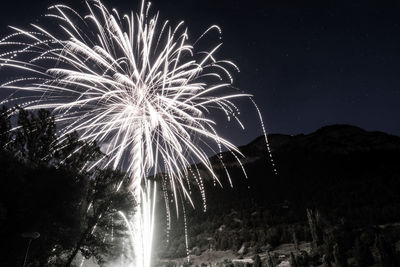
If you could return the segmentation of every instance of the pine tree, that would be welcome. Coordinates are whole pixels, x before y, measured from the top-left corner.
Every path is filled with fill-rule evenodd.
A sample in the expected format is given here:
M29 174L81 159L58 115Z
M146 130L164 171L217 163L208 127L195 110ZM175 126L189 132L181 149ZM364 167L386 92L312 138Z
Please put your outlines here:
M333 247L333 255L336 267L348 267L347 259L345 255L345 254L342 249L338 243L335 243Z
M9 151L10 149L12 138L10 131L11 130L11 126L10 115L11 111L6 108L8 107L4 106L3 106L0 111L0 152Z
M253 267L262 267L262 265L260 257L257 253L254 257Z
M386 241L383 235L381 234L377 234L375 243L378 253L378 266L381 267L395 267L396 263L394 254L394 250L390 243Z
M314 252L316 252L321 244L321 239L319 233L318 227L319 219L319 214L318 212L314 213L311 209L306 209L309 226L312 239L312 244L311 244L313 253Z
M292 236L294 247L294 248L297 254L300 251L299 246L299 245L295 229L296 228L292 227Z
M372 265L374 262L373 257L371 253L370 248L365 244L358 238L355 243L354 252L354 258L357 266L359 267L363 267Z
M296 259L295 255L291 252L290 255L290 266L293 267L297 267L299 266Z

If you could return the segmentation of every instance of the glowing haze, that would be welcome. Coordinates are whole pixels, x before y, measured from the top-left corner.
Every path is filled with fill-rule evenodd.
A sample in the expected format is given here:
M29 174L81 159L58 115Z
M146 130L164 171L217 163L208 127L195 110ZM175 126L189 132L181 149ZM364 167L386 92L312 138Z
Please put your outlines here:
M229 120L234 120L244 127L238 118L239 110L232 101L240 97L252 97L233 89L231 71L239 70L232 62L218 59L216 54L222 43L217 43L206 51L196 51L195 46L204 37L190 41L187 29L182 22L172 28L167 21L161 21L158 13L149 14L150 3L143 1L139 12L121 15L115 9L109 10L99 1L86 1L88 14L82 15L65 5L51 6L45 19L47 24L31 24L28 30L12 27L13 33L0 41L1 52L0 61L2 69L12 68L19 77L2 83L1 88L10 90L10 96L1 103L17 103L25 109L34 110L42 108L51 109L60 128L60 141L75 130L83 141L100 143L106 156L90 166L110 167L124 169L129 175L131 192L140 206L132 219L126 219L131 231L135 262L135 266L150 266L155 194L150 189L150 182L146 177L163 172L161 182L169 216L169 197L173 198L178 213L178 202L190 202L190 183L198 186L206 206L201 173L194 164L198 163L219 183L207 156L226 150L231 151L238 161L241 155L236 146L217 134L217 122L210 117L216 112L220 112ZM214 25L206 30L205 34L221 35L219 27ZM224 160L219 156L222 165Z

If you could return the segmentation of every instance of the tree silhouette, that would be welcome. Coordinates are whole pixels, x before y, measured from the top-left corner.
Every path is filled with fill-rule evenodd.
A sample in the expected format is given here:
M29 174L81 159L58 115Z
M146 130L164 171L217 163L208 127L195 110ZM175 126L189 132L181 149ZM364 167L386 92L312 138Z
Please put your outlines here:
M95 143L85 143L80 141L77 133L69 135L60 145L57 140L55 120L47 110L40 110L34 113L18 108L17 118L12 119L13 110L7 110L4 106L0 112L0 165L2 173L0 180L0 244L2 255L0 259L0 266L21 266L26 248L26 241L20 235L25 232L39 232L41 237L32 242L26 266L63 266L80 251L83 256L88 257L92 256L101 264L113 257L115 253L120 253L119 240L126 229L117 215L117 211L122 211L129 216L133 212L134 207L131 196L124 185L117 189L125 177L124 173L112 170L89 169L89 163L103 156L99 148Z

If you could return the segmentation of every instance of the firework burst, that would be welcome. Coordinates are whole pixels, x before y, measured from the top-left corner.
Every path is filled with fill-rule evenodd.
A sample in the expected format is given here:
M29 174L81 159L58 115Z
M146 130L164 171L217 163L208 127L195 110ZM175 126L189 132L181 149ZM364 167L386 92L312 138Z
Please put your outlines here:
M97 162L91 163L91 167L97 166L119 168L126 170L130 177L130 188L140 207L131 223L136 261L136 266L150 266L151 244L143 244L151 240L155 198L150 197L148 176L163 173L161 181L169 217L168 198L173 197L177 213L182 199L191 203L189 176L195 181L201 192L205 206L205 196L202 178L196 164L200 163L215 181L219 182L207 157L211 154L229 150L239 162L240 152L235 145L218 135L216 122L210 117L213 112L222 112L229 120L234 119L243 127L238 117L239 110L232 101L236 98L252 96L237 91L232 86L231 70L238 70L234 63L226 60L218 60L216 55L221 43L206 51L197 51L194 47L204 35L215 31L220 35L220 29L215 25L207 29L199 39L191 42L183 22L172 28L168 21L161 21L158 13L149 16L150 3L143 1L139 12L121 15L114 9L109 11L100 1L86 1L88 15L82 16L67 5L50 6L47 16L49 28L32 23L29 30L11 27L14 32L0 41L0 61L2 69L13 68L19 77L1 84L1 88L13 90L11 95L3 102L17 103L26 109L33 110L43 108L51 109L60 128L60 142L74 131L79 132L82 140L100 143L106 156ZM223 159L219 157L223 167Z

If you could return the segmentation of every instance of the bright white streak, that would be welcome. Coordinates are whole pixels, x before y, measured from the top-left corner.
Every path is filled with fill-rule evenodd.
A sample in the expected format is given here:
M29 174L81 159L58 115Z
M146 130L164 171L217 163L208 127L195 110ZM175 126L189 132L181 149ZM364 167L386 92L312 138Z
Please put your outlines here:
M232 99L250 96L231 91L232 76L228 70L237 66L229 61L216 59L221 43L207 51L197 52L191 44L183 22L174 27L169 26L168 21L159 23L159 14L149 17L143 0L140 13L121 16L114 9L111 13L99 0L87 2L89 13L85 16L80 15L68 6L58 5L50 7L46 18L57 21L59 29L49 29L35 24L30 31L12 27L15 32L0 41L0 46L9 52L0 54L1 68L10 67L20 72L24 78L3 83L1 87L20 92L27 92L32 100L22 105L27 109L51 108L57 122L62 126L60 141L64 140L68 134L78 131L82 140L108 145L104 152L107 156L91 165L125 169L130 175L130 188L138 204L139 211L134 215L132 231L141 233L134 236L136 267L150 267L153 225L154 217L149 183L145 177L165 171L163 182L167 198L170 190L179 214L178 197L192 204L189 186L191 181L196 181L206 209L203 180L196 164L201 163L202 167L215 181L220 183L207 156L215 151L230 150L242 168L238 155L242 155L235 145L218 135L215 129L216 122L208 115L213 111L221 111L228 119L232 116L241 124L236 106L232 103ZM205 34L214 29L220 31L219 27L214 25L207 29ZM190 165L195 165L197 175L191 170ZM213 149L210 144L215 144L218 149Z

